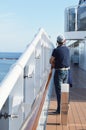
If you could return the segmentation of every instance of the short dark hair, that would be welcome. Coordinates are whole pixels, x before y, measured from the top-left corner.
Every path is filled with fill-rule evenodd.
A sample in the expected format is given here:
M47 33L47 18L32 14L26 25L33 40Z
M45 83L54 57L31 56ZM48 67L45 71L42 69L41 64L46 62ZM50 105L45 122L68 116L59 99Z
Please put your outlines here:
M59 42L57 39L57 43L61 45L63 44L63 42Z

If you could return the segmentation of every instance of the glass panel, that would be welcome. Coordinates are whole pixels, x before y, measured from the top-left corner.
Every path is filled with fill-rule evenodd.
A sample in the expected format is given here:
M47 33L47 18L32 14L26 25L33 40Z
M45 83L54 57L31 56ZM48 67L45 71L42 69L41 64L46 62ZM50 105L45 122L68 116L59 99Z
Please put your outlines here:
M80 7L79 5L78 9L78 31L86 31L86 3L85 5Z
M66 18L65 22L66 22L65 24L66 28L65 26L65 31L75 31L75 23L76 19L75 8L69 8L65 11L66 15L65 18Z

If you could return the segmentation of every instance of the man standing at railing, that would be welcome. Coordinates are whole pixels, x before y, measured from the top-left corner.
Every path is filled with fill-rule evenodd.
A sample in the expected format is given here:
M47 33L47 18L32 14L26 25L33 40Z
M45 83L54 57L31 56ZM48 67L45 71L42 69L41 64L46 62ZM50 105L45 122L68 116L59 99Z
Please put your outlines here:
M65 45L66 40L63 35L59 35L57 38L57 42L56 45L59 45L53 50L52 55L50 59L50 63L52 68L54 67L55 69L54 80L55 88L57 99L57 108L55 112L53 113L57 114L60 114L60 106L61 92L61 84L64 83L68 83L68 71L70 67L69 68L70 64L70 56L68 47Z

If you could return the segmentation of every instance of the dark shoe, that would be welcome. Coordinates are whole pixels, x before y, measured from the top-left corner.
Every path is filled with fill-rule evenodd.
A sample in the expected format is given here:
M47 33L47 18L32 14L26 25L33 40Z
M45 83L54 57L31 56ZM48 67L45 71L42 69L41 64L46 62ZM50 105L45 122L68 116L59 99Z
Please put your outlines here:
M60 109L57 109L56 112L56 114L60 114Z
M51 112L54 114L60 114L60 110L57 109L55 112Z

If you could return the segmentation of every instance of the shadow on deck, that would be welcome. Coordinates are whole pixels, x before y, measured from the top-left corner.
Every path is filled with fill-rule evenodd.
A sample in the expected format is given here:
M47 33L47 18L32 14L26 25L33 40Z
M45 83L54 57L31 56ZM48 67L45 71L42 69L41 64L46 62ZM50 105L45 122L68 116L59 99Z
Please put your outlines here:
M67 125L61 125L60 116L61 115L52 115L48 114L47 122L46 126L46 130L86 130L86 71L85 71L81 69L76 65L72 65L71 68L73 82L73 86L74 87L70 88L69 97L69 103L70 101L69 105L68 116L68 121ZM50 113L51 112L55 111L55 110L57 106L56 101L55 90L53 89L52 95L49 108L48 112Z

